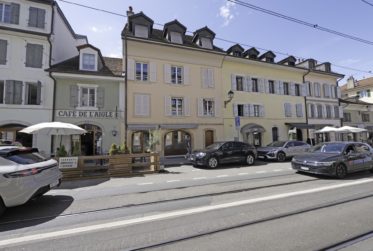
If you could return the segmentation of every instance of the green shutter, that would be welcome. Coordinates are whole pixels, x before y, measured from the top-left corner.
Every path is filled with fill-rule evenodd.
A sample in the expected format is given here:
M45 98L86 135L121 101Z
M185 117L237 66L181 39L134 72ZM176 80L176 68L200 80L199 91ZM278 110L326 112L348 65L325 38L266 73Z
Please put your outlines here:
M19 24L20 7L20 4L12 3L11 6L11 24Z
M5 65L7 62L7 41L5 40L1 40L0 38L0 65Z

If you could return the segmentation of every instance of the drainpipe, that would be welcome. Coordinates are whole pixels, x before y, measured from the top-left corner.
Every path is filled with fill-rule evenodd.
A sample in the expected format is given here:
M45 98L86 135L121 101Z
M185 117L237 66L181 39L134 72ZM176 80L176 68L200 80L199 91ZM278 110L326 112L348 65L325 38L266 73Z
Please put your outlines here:
M54 0L51 4L52 9L51 26L50 32L48 36L48 40L50 48L49 55L49 67L51 67L52 63L52 43L51 38L54 31L54 25L55 11L54 6L55 8L55 4ZM49 72L49 76L53 81L53 90L52 103L52 115L51 120L52 122L55 120L55 116L56 98L56 79L52 76L52 72L50 70ZM51 142L51 153L53 153L54 138L52 135Z
M305 109L305 113L306 123L308 126L308 117L307 102L307 96L304 96ZM306 73L302 76L303 83L307 82L305 80L306 75L308 75L311 71L309 68ZM309 128L307 128L307 140L309 137Z
M127 72L128 66L128 54L127 49L128 51L127 40L127 35L125 30L124 35L124 47L125 53L124 57L125 61L124 72L125 70L124 79L124 83L125 99L124 106L125 104L124 111L124 124L125 134L124 136L125 144L128 144L127 140L128 140L127 132L128 126L128 86L127 88L128 82L127 76L128 76Z
M345 77L340 77L342 78L339 78L336 82L337 87L339 87L339 81L340 81ZM343 118L344 117L340 118L340 126L343 126ZM342 106L341 105L341 102L339 97L338 99L338 107ZM348 106L347 104L346 108ZM345 108L344 106L343 108Z

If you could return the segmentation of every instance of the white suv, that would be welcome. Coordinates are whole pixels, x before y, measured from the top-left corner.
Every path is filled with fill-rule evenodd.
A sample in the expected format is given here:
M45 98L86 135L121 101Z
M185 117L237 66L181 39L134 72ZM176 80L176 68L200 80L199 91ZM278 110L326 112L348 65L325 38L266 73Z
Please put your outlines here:
M59 169L57 161L53 159L46 159L38 153L37 148L28 148L13 146L0 146L0 215L7 207L11 207L21 205L33 198L40 196L47 192L53 187L57 186L61 183L62 174Z

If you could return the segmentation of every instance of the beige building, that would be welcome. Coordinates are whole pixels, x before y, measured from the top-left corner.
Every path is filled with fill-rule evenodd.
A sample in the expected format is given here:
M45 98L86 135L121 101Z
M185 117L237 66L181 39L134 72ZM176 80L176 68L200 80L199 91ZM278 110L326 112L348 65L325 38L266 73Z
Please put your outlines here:
M371 93L373 92L373 78L369 78L360 80L356 80L352 77L348 78L347 83L345 84L341 87L342 93L342 98L357 98L357 100L369 103L373 103L373 97Z
M340 105L339 99L341 98L341 88L337 85L338 81L344 77L344 75L336 73L331 70L331 64L327 62L325 63L317 64L316 60L312 59L308 59L296 66L305 68L307 71L303 76L303 80L306 85L306 97L307 115L308 137L316 143L326 139L319 138L322 136L314 133L315 131L321 129L326 126L340 127L343 116L343 109ZM325 140L336 140L332 137Z
M229 98L225 104L224 114L225 134L227 139L233 139L247 142L256 146L263 146L268 144L273 141L282 140L286 140L290 138L306 141L306 129L298 128L292 125L306 125L305 106L305 86L302 81L302 75L305 69L297 68L290 64L296 60L292 57L278 63L274 63L275 54L270 51L259 55L259 52L254 47L246 51L239 45L235 45L228 49L226 57L223 64L223 83L231 83L224 86L223 96L230 91L234 92L234 96L229 102Z
M128 21L122 33L124 66L127 70L126 81L126 117L127 144L132 152L136 153L157 150L166 156L185 155L190 145L192 149L203 148L215 141L224 139L224 132L221 95L222 91L222 65L225 52L214 46L214 32L205 27L194 32L193 36L186 35L186 28L176 20L165 24L163 30L155 29L153 25L153 21L141 12L134 15L131 9L128 13Z

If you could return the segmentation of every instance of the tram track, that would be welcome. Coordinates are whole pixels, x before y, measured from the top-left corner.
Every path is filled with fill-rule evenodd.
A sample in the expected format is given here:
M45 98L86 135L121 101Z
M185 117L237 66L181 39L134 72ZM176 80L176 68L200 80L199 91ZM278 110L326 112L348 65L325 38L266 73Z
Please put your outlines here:
M210 197L241 193L244 192L254 191L262 189L281 187L292 185L308 183L320 180L315 178L316 179L311 179L295 181L285 182L274 184L253 187L249 187L219 192L208 193L196 195L186 196L175 198L162 200L152 201L141 203L131 203L118 206L103 208L102 209L88 210L77 212L61 214L54 214L37 217L26 218L14 220L2 221L0 219L0 231L7 231L2 229L5 227L14 224L35 222L40 221L45 221L67 217L80 216L90 214L106 212L117 210L133 208L152 205L156 205L173 202L189 200ZM175 187L177 188L172 188L152 191L148 191L147 193L154 192L164 192L171 191L176 189L191 188L189 187ZM222 184L231 183L235 181L227 181L225 182L213 183L214 184ZM125 195L130 195L143 194L146 192L135 192L137 193L127 194ZM203 185L197 185L200 186L204 186L213 185L211 183ZM253 179L247 179L245 180L239 180L242 181L247 181ZM279 175L275 177L286 176L287 175ZM120 195L116 195L112 197L119 196Z
M155 243L145 245L137 246L132 248L124 249L127 250L136 251L152 249L153 248L164 248L168 246L182 242L205 237L233 230L251 226L253 225L266 223L277 220L302 214L330 208L362 200L367 199L373 198L373 193L368 195L360 196L354 198L346 199L341 199L337 201L324 203L317 205L296 210L259 219L246 221L241 223L215 229L173 239L165 240ZM373 237L373 231L368 232L355 237L332 245L328 247L319 249L319 250L332 251L336 251L351 246L356 243L360 242Z

